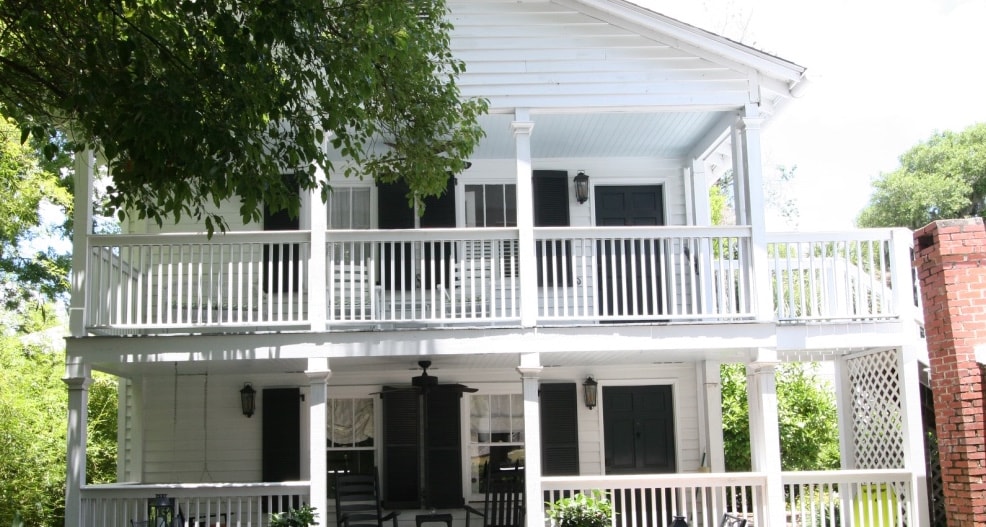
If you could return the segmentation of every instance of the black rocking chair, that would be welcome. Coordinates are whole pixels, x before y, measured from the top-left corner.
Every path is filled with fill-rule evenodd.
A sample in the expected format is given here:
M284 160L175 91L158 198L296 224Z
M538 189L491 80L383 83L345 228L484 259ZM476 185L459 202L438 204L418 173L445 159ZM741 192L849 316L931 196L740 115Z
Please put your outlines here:
M470 518L474 514L482 518L482 527L523 527L525 514L524 503L524 470L518 465L511 465L504 468L495 468L488 463L484 466L485 476L485 493L484 506L482 512L466 504L466 527L470 527Z
M381 506L378 477L375 472L373 475L348 474L341 474L336 477L336 494L335 498L337 522L337 527L383 527L384 521L393 521L393 527L398 527L397 517L400 512L394 511L384 515Z

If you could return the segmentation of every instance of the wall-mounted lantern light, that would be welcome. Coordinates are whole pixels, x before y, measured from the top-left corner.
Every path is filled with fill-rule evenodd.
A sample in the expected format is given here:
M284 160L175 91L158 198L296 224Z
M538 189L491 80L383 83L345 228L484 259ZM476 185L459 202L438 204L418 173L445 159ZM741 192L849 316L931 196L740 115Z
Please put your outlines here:
M256 395L256 391L250 383L246 383L240 391L242 412L246 417L250 417L255 413Z
M592 376L588 376L583 383L584 393L584 403L587 408L591 410L597 405L597 391L598 383L594 380Z
M175 518L175 508L174 499L169 499L166 494L156 494L156 497L148 500L148 520L147 525L153 527L170 527L174 525L178 525Z
M579 170L578 174L574 177L574 181L576 198L579 204L585 203L589 197L589 177L583 170Z

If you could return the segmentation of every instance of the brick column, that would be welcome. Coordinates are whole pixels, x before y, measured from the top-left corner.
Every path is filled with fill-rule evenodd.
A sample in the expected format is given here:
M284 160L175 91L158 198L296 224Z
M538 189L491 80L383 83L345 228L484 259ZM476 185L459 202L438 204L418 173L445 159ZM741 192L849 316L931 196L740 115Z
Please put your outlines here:
M946 517L949 527L986 525L986 437L984 433L984 395L982 370L976 359L976 349L986 346L986 229L981 218L936 221L915 232L916 261L921 287L939 447L944 483Z

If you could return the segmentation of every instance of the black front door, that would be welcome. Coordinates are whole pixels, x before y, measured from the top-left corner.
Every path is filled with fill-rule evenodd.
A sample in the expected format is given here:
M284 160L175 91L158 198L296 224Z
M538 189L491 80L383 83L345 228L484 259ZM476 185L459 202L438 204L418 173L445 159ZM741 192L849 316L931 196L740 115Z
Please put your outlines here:
M663 312L662 289L659 253L664 249L661 240L645 239L620 240L610 239L598 241L597 285L601 302L600 315L620 317L646 316ZM664 210L663 187L659 185L639 185L635 186L595 186L595 218L597 226L655 226L664 225Z
M650 386L621 386L603 387L605 466L607 474L666 473L676 471L672 386L666 385Z
M671 386L624 386L602 387L606 474L670 473L676 470L674 431L673 402ZM671 489L652 494L643 492L639 489L624 489L613 494L614 507L619 515L625 517L649 518L649 522L643 523L638 527L658 527L670 524L674 498ZM665 516L657 522L643 511L665 511Z

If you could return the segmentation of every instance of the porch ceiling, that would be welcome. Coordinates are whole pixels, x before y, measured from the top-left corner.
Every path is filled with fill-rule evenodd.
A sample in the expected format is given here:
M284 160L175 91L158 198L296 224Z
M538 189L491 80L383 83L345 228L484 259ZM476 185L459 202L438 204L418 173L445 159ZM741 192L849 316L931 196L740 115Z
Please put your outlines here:
M531 119L535 124L531 139L532 156L536 158L607 157L649 157L677 159L686 157L698 142L715 127L722 113L710 112L616 112L569 114L535 114ZM509 125L515 116L509 114L486 115L480 120L487 134L473 155L476 159L513 157L515 145Z
M536 159L565 158L644 157L664 159L684 159L711 133L715 132L723 116L723 111L631 111L621 112L543 113L532 112L531 120L534 124L531 140L531 154ZM511 112L483 115L479 121L486 133L471 157L475 159L512 159L515 155L515 143L510 124L515 118ZM381 150L387 148L384 141L379 141L375 147ZM337 151L333 155L335 160L343 159Z

